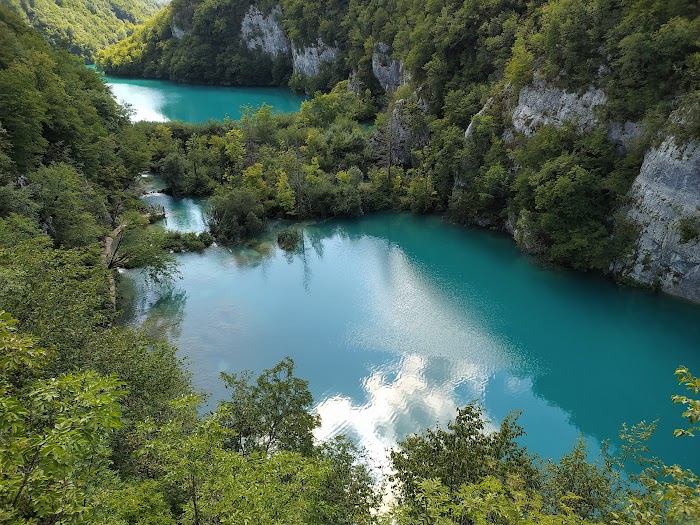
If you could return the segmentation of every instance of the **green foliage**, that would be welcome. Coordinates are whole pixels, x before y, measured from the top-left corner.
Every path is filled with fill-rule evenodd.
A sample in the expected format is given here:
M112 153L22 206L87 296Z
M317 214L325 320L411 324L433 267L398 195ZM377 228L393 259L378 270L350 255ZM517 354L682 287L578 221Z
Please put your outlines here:
M99 50L124 38L134 31L137 25L144 22L155 13L159 6L158 0L109 0L98 2L91 2L83 0L69 0L58 2L47 0L35 0L28 2L17 0L8 0L8 5L24 17L28 23L43 31L53 47L67 47L73 53L92 61Z
M293 216L296 211L296 199L294 191L291 186L287 175L284 171L280 171L278 179L275 188L275 202L279 209L287 216Z
M419 491L416 497L417 503L421 508L418 520L409 513L406 507L397 508L394 518L398 524L408 524L419 523L429 525L445 525L469 523L483 525L494 523L505 525L594 525L595 522L584 520L567 509L561 514L556 515L547 513L543 508L541 499L528 494L515 479L505 483L491 475L476 483L464 484L453 494L438 479L424 480L419 485Z
M149 221L136 212L130 212L120 218L120 224L111 234L106 241L105 254L107 268L143 268L150 280L156 283L171 282L177 273L177 268L175 260L166 250L167 244L167 235L164 231L153 228L147 228Z
M420 503L417 497L422 479L437 479L450 491L455 491L463 484L481 483L489 475L503 482L514 476L519 478L527 489L536 489L539 484L539 477L526 450L515 442L524 432L516 423L516 416L510 416L504 420L499 429L492 433L485 433L485 421L480 407L470 404L458 410L455 419L447 424L447 428L428 429L424 433L411 435L398 443L398 449L390 453L394 473L392 477L401 503L413 509L416 513L420 513Z
M227 443L232 449L245 455L260 452L266 454L279 451L287 451L310 455L313 449L312 430L320 424L319 417L310 413L313 401L307 382L294 376L294 361L288 357L271 369L266 370L252 383L252 373L248 371L237 374L221 374L227 389L231 392L231 399L220 404L224 413L222 424L233 432Z
M177 253L190 252L201 252L213 243L213 237L207 232L198 233L188 232L183 233L181 232L166 231L165 235L163 247L165 251Z
M125 393L119 389L123 385L114 378L105 378L90 372L64 374L48 379L37 379L28 383L25 389L12 388L11 378L20 366L41 367L47 355L42 350L34 348L34 340L16 335L14 328L15 322L3 313L0 317L0 345L3 350L3 370L0 380L0 468L2 479L0 486L0 518L6 523L25 523L34 521L88 523L92 499L88 496L96 478L108 467L109 436L120 424L120 411L117 401Z
M583 439L579 439L572 450L561 458L557 463L549 461L544 465L543 470L542 494L544 507L554 514L574 514L585 519L595 521L608 522L615 504L619 495L616 491L617 485L617 473L612 470L609 462L601 466L598 461L589 462L586 445Z
M214 523L222 521L232 523L306 523L309 511L316 496L326 468L323 464L284 450L268 457L257 453L247 457L223 446L232 433L222 422L228 416L226 407L199 421L196 412L197 397L184 397L176 403L177 417L158 427L148 420L141 428L143 446L140 451L142 461L158 474L164 488L179 493L183 512L180 523Z
M685 216L678 219L679 242L683 244L695 241L700 239L700 217L694 216Z
M291 251L295 250L302 241L302 237L298 230L292 228L288 228L280 232L277 237L277 243L283 250L287 251Z
M604 129L581 136L571 128L541 128L534 137L511 150L511 154L520 168L512 186L514 194L513 204L519 215L518 227L521 231L520 242L531 250L538 251L553 262L579 269L596 268L605 271L611 261L623 251L626 243L617 243L612 236L616 226L610 219L612 211L622 203L628 187L635 173L634 165L616 157L614 146L606 139ZM619 228L620 235L626 232Z
M20 321L22 329L35 335L44 347L61 347L60 363L64 370L71 369L76 360L74 352L96 328L107 323L113 315L108 306L108 272L101 262L99 250L95 248L83 248L67 250L52 248L51 240L44 234L9 247L0 249L0 307L12 311Z
M234 188L223 190L212 197L209 202L209 207L207 211L208 222L212 235L221 242L235 244L247 238L263 232L265 217L264 208L256 191L250 188Z
M100 203L89 183L74 167L62 163L40 168L31 175L30 181L37 186L40 222L46 225L47 232L51 235L57 245L67 247L84 246L96 242L104 230L97 222L96 217L100 215ZM103 216L101 221L105 223L108 218Z
M313 522L337 525L354 525L376 523L375 515L381 504L381 495L375 486L375 482L363 457L357 447L347 438L342 435L317 446L316 454L327 466L321 486L319 496L313 510Z
M680 403L686 406L686 409L681 416L689 420L690 428L685 430L681 429L677 429L674 433L675 436L694 436L693 432L699 428L698 423L700 420L700 400L681 395L674 395L672 398L674 403ZM688 391L697 396L700 391L700 379L692 375L686 367L680 366L675 373L680 384L685 386Z

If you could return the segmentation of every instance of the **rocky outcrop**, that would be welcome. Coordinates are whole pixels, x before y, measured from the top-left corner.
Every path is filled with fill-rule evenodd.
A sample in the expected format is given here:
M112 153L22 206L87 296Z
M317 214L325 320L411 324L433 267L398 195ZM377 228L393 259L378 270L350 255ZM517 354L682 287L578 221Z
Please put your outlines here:
M407 74L404 69L402 62L392 58L390 46L382 42L378 42L374 50L372 56L372 71L379 83L385 91L394 90L407 83Z
M464 136L465 141L469 141L472 135L474 130L474 125L473 127L475 117L481 117L486 114L486 113L490 108L493 103L493 97L490 97L480 111L472 118L472 120L466 130Z
M179 39L186 35L186 31L182 28L177 25L173 22L171 25L171 33L174 39Z
M392 163L399 163L408 166L412 161L412 151L421 149L428 144L430 136L429 131L425 118L427 109L423 100L415 98L397 100L392 108L391 116L385 126L375 130L370 140L370 144L376 155L385 161L391 159Z
M519 94L517 106L512 110L512 123L514 130L528 136L533 136L538 128L546 125L561 126L566 122L574 123L580 131L587 131L594 128L598 123L594 109L606 103L607 99L605 93L599 89L590 88L582 95L566 92L541 80L535 80L532 85L522 88Z
M623 124L617 122L613 122L608 125L608 139L618 144L618 151L621 155L634 148L635 142L642 137L643 133L642 125L638 123L628 121Z
M277 6L265 17L256 5L251 5L241 21L241 37L246 46L249 50L256 50L271 56L274 58L280 55L285 55L291 53L291 45L279 21L281 14L281 8Z
M320 71L321 65L325 63L333 63L339 51L337 48L328 46L318 39L317 44L299 49L292 47L292 51L293 71L298 74L306 76L317 76Z
M182 38L187 35L191 29L196 7L199 2L196 0L185 0L178 4L177 10L171 8L172 16L170 23L171 34L173 38L178 39Z
M700 208L700 144L696 142L680 147L669 137L658 147L647 152L639 175L633 184L630 194L632 202L626 215L638 224L640 231L636 252L625 265L615 268L620 274L639 282L660 288L663 292L700 302L700 239L681 239L680 226L682 221L698 216Z

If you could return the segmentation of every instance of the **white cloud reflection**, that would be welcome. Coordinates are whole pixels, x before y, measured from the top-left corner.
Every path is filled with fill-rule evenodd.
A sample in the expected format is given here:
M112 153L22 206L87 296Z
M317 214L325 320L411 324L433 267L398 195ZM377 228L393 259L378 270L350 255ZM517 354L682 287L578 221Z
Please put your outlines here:
M388 450L408 434L439 424L444 425L455 416L456 407L472 400L480 401L488 419L500 425L500 419L492 416L494 411L503 417L510 408L521 408L523 402L535 420L560 433L575 436L578 432L564 411L533 394L532 369L522 378L529 364L523 363L516 347L489 329L483 319L494 313L480 310L484 304L478 297L458 298L440 289L440 283L431 281L397 248L389 246L381 258L368 264L364 273L369 299L363 303L372 310L363 315L363 324L348 328L349 347L371 348L394 356L362 380L364 399L358 400L339 394L324 399L316 406L323 423L316 433L317 439L326 439L341 434L350 436L367 451L369 461L380 477L389 472ZM491 398L497 399L493 406L488 406ZM490 423L486 430L496 429ZM504 402L511 406L503 410Z

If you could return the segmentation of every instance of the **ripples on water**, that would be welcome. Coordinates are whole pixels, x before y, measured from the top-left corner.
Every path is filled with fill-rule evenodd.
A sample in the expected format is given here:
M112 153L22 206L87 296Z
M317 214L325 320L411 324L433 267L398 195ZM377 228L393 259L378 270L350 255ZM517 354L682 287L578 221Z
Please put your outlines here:
M238 250L211 247L206 253L180 255L182 278L168 296L146 290L132 271L125 280L136 288L134 323L150 322L156 333L167 335L188 357L197 387L212 393L212 402L227 395L218 377L220 371L261 370L272 367L287 354L295 359L298 375L309 380L323 424L316 437L349 434L365 447L376 466L387 467L387 449L408 434L452 419L456 407L476 399L496 425L513 409L522 409L521 422L528 433L522 442L543 457L560 457L583 432L595 454L602 439L613 438L622 423L663 417L654 451L668 462L678 461L697 470L700 462L691 444L672 439L669 433L682 422L669 397L677 391L672 371L681 362L699 371L700 308L635 290L624 290L600 279L543 269L518 252L508 239L452 227L434 219L390 214L348 222L330 222L304 226L304 246L292 255L275 248L273 233L256 246ZM199 202L175 202L167 196L149 196L169 209L168 227L197 231L204 226Z

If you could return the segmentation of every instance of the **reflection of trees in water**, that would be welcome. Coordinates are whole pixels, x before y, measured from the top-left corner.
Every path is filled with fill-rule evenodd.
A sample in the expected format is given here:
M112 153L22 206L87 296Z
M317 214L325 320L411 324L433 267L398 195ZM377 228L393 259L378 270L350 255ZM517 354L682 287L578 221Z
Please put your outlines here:
M266 233L244 246L228 249L237 268L242 269L252 269L261 268L264 272L274 258L278 256L280 250L288 264L292 264L299 259L302 269L302 283L305 290L310 292L313 273L312 268L312 260L314 256L319 260L323 260L325 253L325 241L334 237L354 241L366 236L364 225L359 225L357 219L351 221L339 223L335 221L307 222L293 223L294 227L298 229L301 234L301 242L294 250L283 250L277 246L277 235L281 229L288 228L290 223L285 221L273 222Z
M237 268L242 269L252 269L261 266L275 254L276 248L275 244L267 238L250 244L243 248L238 248L231 250L234 262Z
M142 324L144 332L148 338L154 340L165 339L171 342L178 340L181 334L181 328L184 315L184 309L187 297L186 290L173 287L168 287L162 289L158 298L151 306Z
M332 236L334 232L328 228L307 228L305 230L310 244L317 256L319 260L322 260L324 255L324 250L323 241Z

